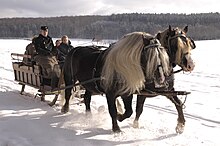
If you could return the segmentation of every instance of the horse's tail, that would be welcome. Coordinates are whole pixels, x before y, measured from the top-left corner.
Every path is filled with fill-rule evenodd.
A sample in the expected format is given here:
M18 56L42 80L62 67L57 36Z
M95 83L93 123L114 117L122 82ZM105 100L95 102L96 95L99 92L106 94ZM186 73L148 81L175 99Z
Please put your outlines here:
M62 68L62 70L59 78L58 87L58 88L62 88L65 87L64 77L64 73L62 72L64 72ZM60 103L58 104L63 105L65 101L65 90L60 90Z
M61 88L64 83L64 79L63 70L62 70L59 77L58 88Z

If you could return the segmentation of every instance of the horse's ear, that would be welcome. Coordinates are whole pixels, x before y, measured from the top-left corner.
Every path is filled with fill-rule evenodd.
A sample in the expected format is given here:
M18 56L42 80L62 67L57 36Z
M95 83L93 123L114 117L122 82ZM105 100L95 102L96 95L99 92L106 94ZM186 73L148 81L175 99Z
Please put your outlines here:
M170 24L169 26L169 32L173 31L172 30L172 28Z
M156 36L156 37L159 41L161 38L161 33L158 33Z
M183 30L186 34L188 31L188 26L185 26Z

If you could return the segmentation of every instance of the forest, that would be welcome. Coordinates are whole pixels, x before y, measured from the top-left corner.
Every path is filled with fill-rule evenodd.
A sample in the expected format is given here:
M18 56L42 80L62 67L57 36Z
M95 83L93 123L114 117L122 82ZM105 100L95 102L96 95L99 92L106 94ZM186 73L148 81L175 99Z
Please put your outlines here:
M94 39L118 39L124 35L131 32L138 31L142 31L147 32L154 35L158 32L168 28L169 24L173 27L177 27L181 28L187 25L189 26L189 35L195 40L207 40L220 39L220 13L210 13L188 14L156 14L134 13L125 14L99 15L70 16L55 17L33 18L0 18L0 38L31 38L34 36L39 34L41 25L47 25L49 28L49 35L54 38L58 38L64 35L67 35L71 38Z

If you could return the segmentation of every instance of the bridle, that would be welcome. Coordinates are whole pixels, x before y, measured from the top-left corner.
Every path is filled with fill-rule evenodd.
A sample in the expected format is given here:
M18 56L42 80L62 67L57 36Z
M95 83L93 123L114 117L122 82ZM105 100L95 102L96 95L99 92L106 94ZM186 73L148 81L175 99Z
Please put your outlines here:
M182 38L186 39L184 40L191 39L189 40L193 43L191 44L190 44L192 48L195 48L195 44L193 40L185 35L186 34L179 33L171 37L170 35L167 40L168 40L168 54L170 54L172 60L176 60L175 59L176 52L177 50L174 51L174 49L172 49L171 42L172 40L178 38L178 37ZM187 56L189 53L190 52L185 52L187 53L181 54L181 64L183 64L183 58ZM173 66L174 68L176 64L173 64ZM172 62L174 61L170 61Z

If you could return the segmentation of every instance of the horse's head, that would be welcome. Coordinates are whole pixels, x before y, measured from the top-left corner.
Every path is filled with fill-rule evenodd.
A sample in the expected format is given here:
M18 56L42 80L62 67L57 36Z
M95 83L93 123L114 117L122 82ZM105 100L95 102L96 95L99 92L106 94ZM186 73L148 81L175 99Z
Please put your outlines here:
M162 45L163 46L168 49L168 53L170 58L171 63L174 65L178 65L185 71L191 71L194 69L195 65L191 57L191 50L195 48L196 47L194 42L191 38L186 36L186 34L188 31L188 26L184 27L183 29L175 28L172 29L170 25L169 28L166 30L160 33L158 33L156 37L159 39Z

